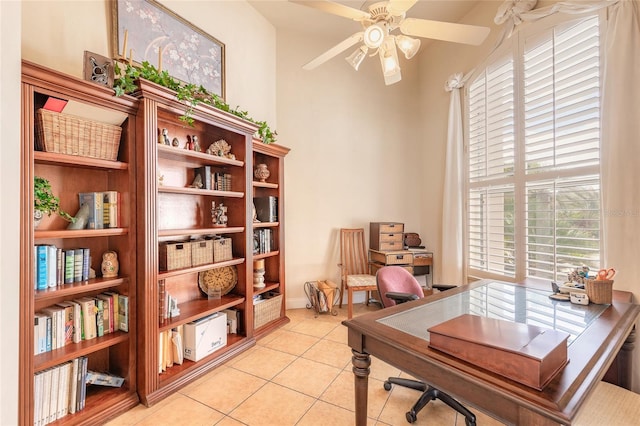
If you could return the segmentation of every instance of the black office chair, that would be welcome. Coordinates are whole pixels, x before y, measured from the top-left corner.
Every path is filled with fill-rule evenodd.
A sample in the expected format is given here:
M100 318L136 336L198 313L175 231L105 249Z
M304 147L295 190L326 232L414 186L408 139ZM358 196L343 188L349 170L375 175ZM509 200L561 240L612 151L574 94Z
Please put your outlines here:
M384 308L424 297L423 289L413 275L401 266L386 266L379 269L376 275L377 288ZM395 377L390 377L384 383L385 390L390 391L393 384L417 390L423 392L418 400L406 414L406 418L409 423L414 423L417 418L417 413L426 406L428 402L437 398L458 412L465 416L465 426L476 426L476 416L457 401L447 394L425 383L420 381ZM456 287L447 285L434 285L433 288L443 291Z

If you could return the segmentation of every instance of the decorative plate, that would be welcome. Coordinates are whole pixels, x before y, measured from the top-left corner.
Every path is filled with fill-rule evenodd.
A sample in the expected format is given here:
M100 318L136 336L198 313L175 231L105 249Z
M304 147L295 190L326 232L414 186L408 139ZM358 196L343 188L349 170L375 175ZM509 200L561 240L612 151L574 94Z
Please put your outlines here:
M215 155L226 157L230 152L231 151L231 147L224 139L220 139L220 140L213 142L210 147L211 152Z
M237 283L238 279L237 269L236 266L229 266L212 269L199 273L199 277L198 281L200 290L206 295L209 295L208 288L220 289L222 295L229 293L234 288Z

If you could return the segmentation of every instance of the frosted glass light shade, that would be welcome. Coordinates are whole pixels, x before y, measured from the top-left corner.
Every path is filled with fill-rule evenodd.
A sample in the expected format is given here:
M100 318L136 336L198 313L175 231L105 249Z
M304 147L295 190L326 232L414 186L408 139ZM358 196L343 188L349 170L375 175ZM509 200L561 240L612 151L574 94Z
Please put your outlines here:
M347 57L345 58L348 63L357 71L359 67L366 57L368 50L368 46L362 45Z
M368 27L364 32L363 40L366 46L373 49L380 47L384 40L387 32L383 24L379 23L378 24L374 24Z
M398 47L404 54L406 59L411 59L418 51L422 42L418 39L416 39L402 35L398 35L394 38L396 38L396 43Z

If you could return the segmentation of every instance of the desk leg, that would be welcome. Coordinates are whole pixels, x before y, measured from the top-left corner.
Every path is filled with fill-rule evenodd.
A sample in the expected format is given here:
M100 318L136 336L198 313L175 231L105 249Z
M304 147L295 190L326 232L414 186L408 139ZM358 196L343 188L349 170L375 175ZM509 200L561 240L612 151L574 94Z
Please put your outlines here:
M371 360L369 354L362 353L352 350L352 361L354 377L355 401L355 408L356 426L366 426L367 422L367 416L368 378L370 371Z

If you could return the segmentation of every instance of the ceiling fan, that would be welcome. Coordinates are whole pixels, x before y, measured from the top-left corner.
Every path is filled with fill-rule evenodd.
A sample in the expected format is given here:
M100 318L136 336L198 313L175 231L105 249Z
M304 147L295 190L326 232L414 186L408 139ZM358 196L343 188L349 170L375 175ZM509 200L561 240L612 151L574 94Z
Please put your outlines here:
M411 58L419 51L421 41L408 36L413 36L473 45L480 45L489 34L489 28L485 27L406 17L406 12L416 4L418 0L389 0L372 4L367 12L332 1L322 0L313 1L301 0L290 0L288 1L354 20L362 24L363 30L353 34L303 66L307 70L313 69L358 43L363 43L345 59L356 71L367 55L372 56L379 55L386 85L397 83L401 78L397 49L400 49L407 59ZM401 34L392 34L398 28Z

